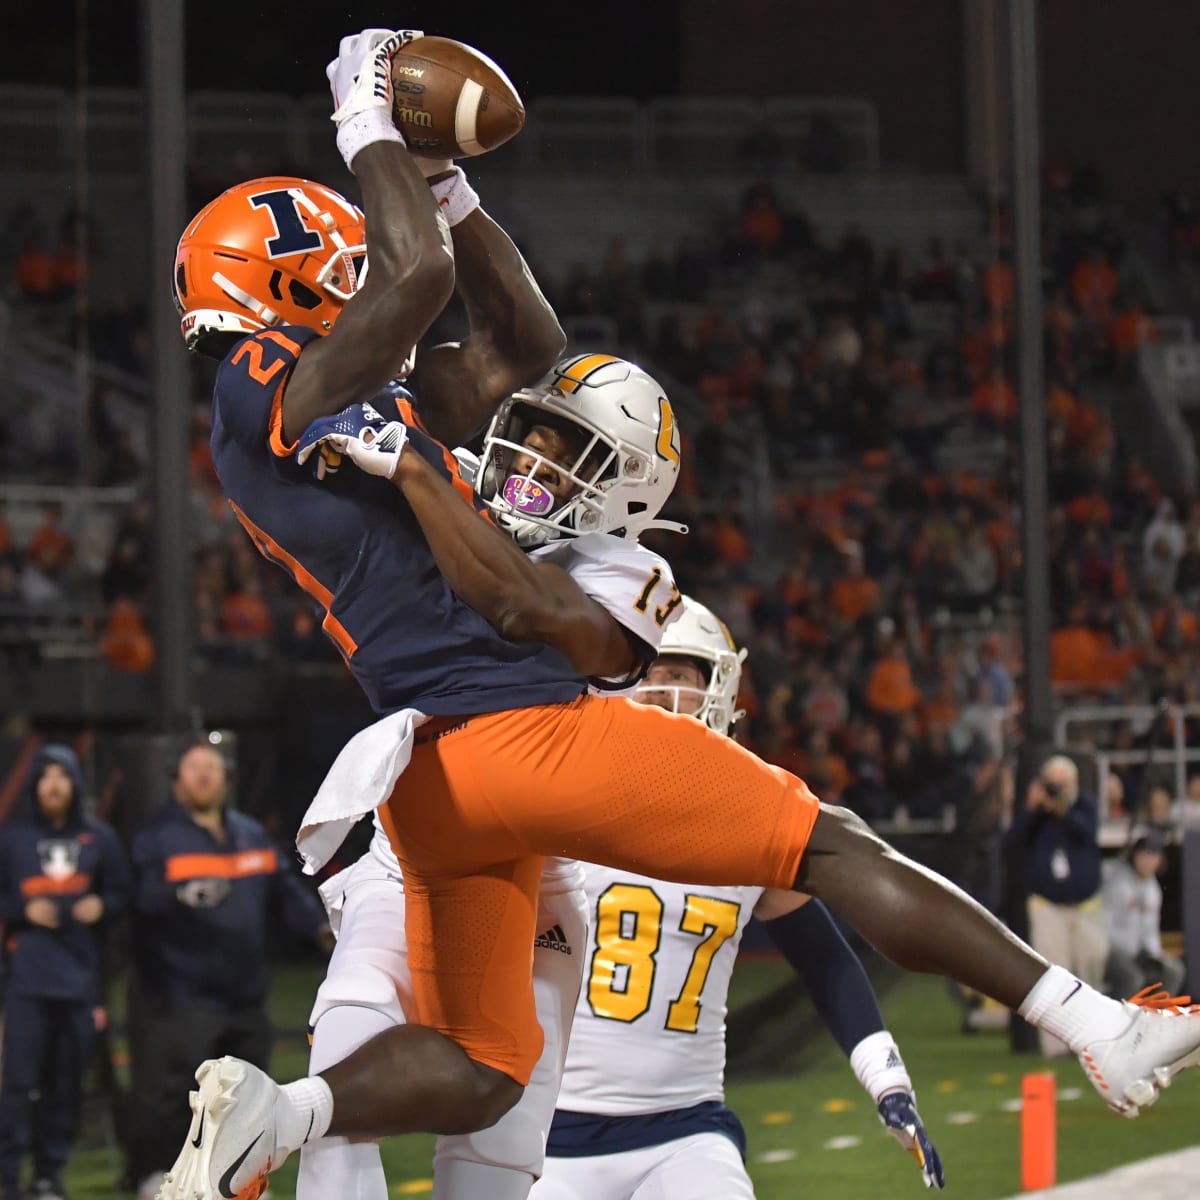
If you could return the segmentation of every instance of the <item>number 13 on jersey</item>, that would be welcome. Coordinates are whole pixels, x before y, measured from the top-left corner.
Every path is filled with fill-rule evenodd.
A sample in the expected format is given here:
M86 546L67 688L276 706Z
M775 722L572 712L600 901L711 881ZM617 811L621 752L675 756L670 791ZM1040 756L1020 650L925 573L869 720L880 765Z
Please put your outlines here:
M682 598L674 582L668 580L669 592L663 604L654 608L654 618L657 626L664 626L672 613L680 605ZM649 607L651 599L663 579L663 569L655 566L633 606L638 612L645 613Z
M587 987L588 1004L597 1017L625 1022L637 1021L650 1007L662 934L663 900L646 885L614 883L601 894L597 903L596 946L592 958ZM737 933L741 906L734 902L688 893L679 929L698 938L680 992L670 1003L664 1027L677 1032L696 1033L701 1009L700 998L714 958L721 946Z

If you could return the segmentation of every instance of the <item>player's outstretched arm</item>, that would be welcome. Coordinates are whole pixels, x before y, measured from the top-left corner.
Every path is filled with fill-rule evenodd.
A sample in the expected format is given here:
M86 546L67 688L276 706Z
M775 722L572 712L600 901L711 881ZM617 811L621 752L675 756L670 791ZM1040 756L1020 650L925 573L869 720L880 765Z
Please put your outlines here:
M451 484L416 453L402 453L392 477L413 510L442 573L450 587L505 638L546 642L564 654L582 677L620 677L633 671L639 660L630 636L606 609L580 589L567 572L550 564L531 561L507 535L464 503Z
M499 402L545 375L561 355L567 341L559 323L515 245L501 227L478 206L477 198L458 168L444 175L432 175L435 190L453 188L445 211L450 221L455 255L456 285L470 319L470 334L460 343L447 343L423 352L417 363L415 385L422 402L422 416L430 432L448 446L460 445L474 435L490 418Z
M368 31L360 36L343 39L338 57L327 68L333 91L340 150L362 187L369 269L361 288L348 301L328 335L307 344L289 379L281 401L283 438L290 444L317 418L338 412L352 402L370 400L399 372L412 349L450 299L454 280L453 254L447 231L424 177L391 120L391 57L417 31Z
M885 1027L876 996L861 961L843 937L824 904L801 893L776 889L765 892L754 910L774 942L807 987L817 1011L849 1060L856 1075L877 1106L882 1122L920 1166L925 1187L945 1187L940 1156L930 1140L918 1112L913 1087L895 1041Z

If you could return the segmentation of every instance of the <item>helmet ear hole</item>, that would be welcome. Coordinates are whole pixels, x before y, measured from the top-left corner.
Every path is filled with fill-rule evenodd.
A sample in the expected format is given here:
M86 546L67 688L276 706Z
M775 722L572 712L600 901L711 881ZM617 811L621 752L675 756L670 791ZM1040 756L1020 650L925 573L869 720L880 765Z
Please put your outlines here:
M288 288L289 294L293 302L300 308L307 310L315 309L321 305L322 299L316 292L299 280L293 279L289 283Z

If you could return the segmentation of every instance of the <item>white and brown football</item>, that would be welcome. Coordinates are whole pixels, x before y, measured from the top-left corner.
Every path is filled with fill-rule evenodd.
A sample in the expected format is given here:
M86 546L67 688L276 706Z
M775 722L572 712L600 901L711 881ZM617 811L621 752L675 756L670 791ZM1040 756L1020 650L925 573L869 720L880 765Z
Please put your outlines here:
M512 83L494 61L466 44L442 37L428 36L410 42L391 60L394 95L393 118L412 152L430 158L455 158L481 155L507 142L521 130L525 117L524 105Z

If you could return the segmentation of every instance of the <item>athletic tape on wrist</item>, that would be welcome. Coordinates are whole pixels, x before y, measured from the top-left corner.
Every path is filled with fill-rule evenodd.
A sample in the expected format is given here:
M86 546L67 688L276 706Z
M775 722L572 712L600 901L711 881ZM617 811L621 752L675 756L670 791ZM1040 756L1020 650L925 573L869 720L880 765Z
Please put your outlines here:
M861 1040L850 1055L851 1067L862 1085L877 1103L886 1092L899 1089L912 1091L911 1081L896 1044L890 1033L884 1029Z
M480 205L480 198L468 181L462 167L455 166L451 176L433 183L429 185L440 209L451 228L464 219Z
M392 141L406 147L405 139L393 123L389 111L381 108L372 108L349 117L338 126L336 138L337 146L348 168L353 170L352 161L357 154L368 145L382 141Z

